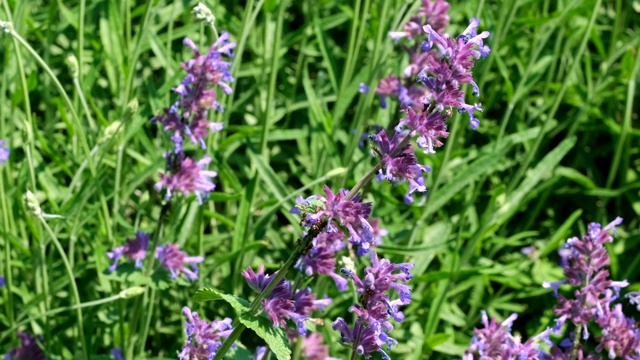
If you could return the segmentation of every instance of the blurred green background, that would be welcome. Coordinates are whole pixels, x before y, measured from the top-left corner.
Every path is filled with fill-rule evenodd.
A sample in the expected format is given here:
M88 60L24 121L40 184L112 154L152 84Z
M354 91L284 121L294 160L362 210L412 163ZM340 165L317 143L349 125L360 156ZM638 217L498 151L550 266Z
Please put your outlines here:
M639 86L640 3L632 0L451 1L449 35L462 32L473 15L481 19L480 29L490 31L491 54L476 64L474 73L484 111L478 131L470 130L467 117L456 115L449 124L450 136L435 156L418 156L434 169L425 180L430 193L423 205L406 206L402 199L407 185L372 184L365 189L365 199L374 203L373 214L390 233L378 252L391 260L416 262L412 304L405 309L406 319L393 333L400 343L390 353L395 360L461 357L484 308L499 319L519 311L515 329L523 335L537 333L548 325L555 299L540 283L561 278L556 253L567 237L579 235L590 221L606 223L618 215L626 219L610 247L612 278L629 280L634 290L640 289L640 228L640 155ZM134 299L111 298L121 290L148 280L106 274L106 252L140 230L153 231L162 199L152 188L165 164L161 154L168 148L168 137L149 119L177 99L171 91L185 75L179 64L193 56L181 41L188 36L205 49L214 41L213 32L190 15L195 1L133 0L52 1L3 0L0 20L11 20L15 30L47 64L48 70L14 37L5 33L0 43L0 138L8 140L12 153L6 167L0 167L0 274L12 277L11 286L0 291L0 354L17 345L16 329L45 335L45 348L52 358L82 358L77 314L70 278L51 235L59 239L74 275L83 309L83 331L91 358L106 358L111 348L140 342L140 334L128 326ZM356 146L367 125L393 126L401 116L396 102L381 110L376 95L357 92L360 81L372 85L390 73L400 74L408 61L401 46L387 36L415 13L421 1L379 0L252 0L244 1L204 1L214 12L218 31L228 31L237 45L233 68L235 94L222 99L226 110L213 118L226 124L226 131L211 137L207 152L215 159L210 167L219 172L216 191L202 209L193 198L174 202L161 243L178 242L189 254L206 256L198 282L152 280L160 295L151 310L149 339L135 353L137 358L174 358L184 339L181 308L188 304L211 319L234 315L226 304L195 306L190 298L199 286L213 286L244 297L251 295L238 270L263 263L273 270L287 257L300 232L297 218L289 213L296 196L320 193L325 182L335 189L350 186L374 164L367 150ZM319 328L334 356L348 356L330 325L334 318L345 315L354 295L337 293L328 279L318 279L313 288L335 298ZM36 194L44 212L65 217L48 221L52 233L28 213L22 198L28 189ZM262 341L247 331L240 340L251 349ZM47 70L53 72L69 96L70 107ZM69 55L78 59L77 78Z

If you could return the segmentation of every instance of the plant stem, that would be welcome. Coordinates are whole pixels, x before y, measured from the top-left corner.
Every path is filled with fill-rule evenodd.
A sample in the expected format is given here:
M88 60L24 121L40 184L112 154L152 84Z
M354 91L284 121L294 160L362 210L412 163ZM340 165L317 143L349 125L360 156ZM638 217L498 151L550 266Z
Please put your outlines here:
M48 233L57 249L65 267L69 279L72 292L76 304L76 310L77 324L82 351L84 359L89 359L88 345L85 339L83 324L83 314L80 306L81 304L80 298L73 271L65 251L55 234L42 215L41 214L38 218L46 231Z
M170 202L165 202L162 206L158 219L156 229L154 232L151 246L147 249L147 257L144 263L143 275L147 277L151 274L155 260L155 251L164 227L164 220L170 208ZM137 300L134 306L134 316L131 322L132 329L130 333L135 334L140 327L138 327L139 323L142 321L140 315L142 311L143 303L146 298L146 292L144 297ZM129 344L130 348L128 351L128 358L132 358L135 345L135 339ZM148 334L148 329L141 338L141 349L144 350L143 348ZM151 301L155 300L153 290L150 300ZM151 320L149 318L145 324ZM151 306L148 310L152 310Z

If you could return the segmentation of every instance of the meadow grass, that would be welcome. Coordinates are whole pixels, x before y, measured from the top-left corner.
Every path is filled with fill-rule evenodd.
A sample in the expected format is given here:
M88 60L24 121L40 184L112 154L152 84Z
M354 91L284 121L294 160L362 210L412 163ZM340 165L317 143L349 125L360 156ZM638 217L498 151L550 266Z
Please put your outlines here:
M1 1L0 20L12 22L14 32L1 36L0 139L8 139L12 157L0 171L0 274L6 277L6 286L0 290L0 354L18 345L17 330L43 335L43 346L50 358L108 358L112 347L124 348L127 358L174 359L184 341L182 306L188 306L211 319L235 316L228 303L193 303L192 296L199 287L214 287L230 294L251 297L240 270L261 264L274 272L286 260L300 235L299 218L290 213L296 197L322 193L322 185L350 188L373 165L368 149L358 149L359 136L371 124L392 126L401 116L397 102L382 110L374 93L359 94L359 83L374 84L389 73L400 73L408 62L400 46L386 32L399 29L417 9L418 1L378 0L291 0L203 1L213 10L217 32L195 20L190 11L198 2L154 0ZM635 250L640 244L640 159L637 86L640 79L640 12L629 0L451 1L449 33L460 33L474 15L490 33L491 55L477 63L474 72L484 110L477 132L468 128L465 116L455 114L446 143L435 155L417 157L433 169L426 178L429 196L423 204L404 205L402 198L407 185L389 186L374 182L364 188L365 199L375 199L373 214L390 233L377 252L393 261L414 263L413 301L404 311L406 319L393 333L400 343L389 352L394 359L452 358L462 356L480 319L480 309L502 319L514 311L522 314L516 329L523 334L537 334L551 322L553 297L540 283L561 278L556 252L566 238L584 232L589 221L606 222L616 216L626 218L610 248L612 277L629 279L631 289L640 290L640 259ZM163 197L152 187L164 166L168 137L148 120L177 99L171 90L185 75L179 64L192 56L181 40L188 36L204 49L224 30L238 43L233 61L234 94L220 98L225 111L212 116L226 127L207 141L217 187L203 207L193 198L176 197L165 215L161 213ZM178 243L189 255L205 255L197 281L141 276L131 267L109 275L106 253L139 230L161 233L161 243ZM339 335L328 320L315 325L336 357L348 358L348 349L337 345ZM353 293L332 293L334 301L326 310L325 320L342 316L353 301ZM23 199L30 190L44 213L60 217L36 216ZM263 341L249 330L239 339L250 350ZM320 278L315 285L320 294L329 291L330 280ZM524 255L521 249L532 246L536 251Z

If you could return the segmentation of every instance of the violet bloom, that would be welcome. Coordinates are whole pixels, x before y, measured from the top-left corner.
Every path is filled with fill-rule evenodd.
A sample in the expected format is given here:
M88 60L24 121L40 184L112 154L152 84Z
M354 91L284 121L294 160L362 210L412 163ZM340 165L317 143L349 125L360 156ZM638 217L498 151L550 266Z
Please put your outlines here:
M408 193L405 197L405 202L410 205L413 201L412 194L417 191L423 193L427 191L422 174L431 170L428 166L418 164L413 147L410 143L405 145L400 151L396 151L398 146L406 136L411 136L407 133L395 133L390 141L384 129L377 134L370 137L379 145L375 153L381 157L382 167L377 176L378 181L387 180L394 184L407 180L411 186Z
M126 243L124 245L116 247L113 251L107 252L107 256L115 262L109 267L109 272L113 272L116 268L121 257L124 256L131 260L135 260L135 268L141 268L143 259L146 257L146 253L149 246L149 235L142 231L138 231L133 239L126 239Z
M255 356L252 357L252 360L262 360L264 359L266 354L267 354L268 347L264 346L260 346L256 348L256 352Z
M331 232L324 232L319 234L316 238L312 240L312 248L305 254L301 257L296 265L297 269L304 272L307 276L311 276L315 274L323 274L331 276L335 282L338 289L342 291L346 290L347 286L347 281L341 276L335 272L336 260L336 252L344 248L344 235L341 231Z
M0 164L5 165L7 160L8 160L10 153L10 152L9 148L5 147L5 145L7 142L7 140L1 139L0 140Z
M447 108L458 108L460 112L465 111L470 115L472 129L476 128L479 121L473 115L475 110L482 111L479 103L471 107L464 102L464 93L460 88L464 83L472 86L474 95L479 97L479 88L473 80L471 69L474 65L474 60L487 55L490 49L483 44L483 40L489 37L489 32L485 31L477 35L476 29L481 22L476 18L472 18L469 27L454 40L447 36L441 36L429 25L425 25L423 28L428 37L424 44L423 48L430 49L435 45L439 50L440 58L430 57L426 66L418 75L418 79L430 92L430 101L436 105L436 110L441 111Z
M395 321L401 322L404 318L404 314L398 310L398 306L410 304L412 298L410 293L411 287L403 283L408 282L412 277L409 271L415 265L410 263L393 264L389 260L385 259L380 260L374 251L370 255L372 266L365 269L365 275L362 279L353 271L346 269L342 269L342 272L353 280L359 295L361 295L360 303L353 305L349 310L357 314L358 318L368 323L374 322L378 322L382 324L384 329L388 331L394 327L388 322L389 316L393 317ZM399 299L390 301L388 292L393 288L399 295Z
M111 354L113 355L114 359L115 360L124 360L124 358L122 354L122 350L119 348L115 348L111 350Z
M321 334L317 332L313 333L307 337L302 338L302 352L305 357L309 360L340 360L337 358L329 357L329 346L323 344L324 340Z
M48 359L38 344L38 342L42 342L43 340L41 336L37 338L30 334L19 331L18 330L17 334L21 342L21 346L13 349L5 356L4 360L44 360Z
M233 57L231 50L235 47L235 43L228 41L229 35L225 31L210 48L206 54L201 54L194 42L190 38L185 38L184 44L192 49L195 57L182 65L187 75L178 87L173 89L181 98L169 108L164 108L164 114L153 117L152 121L158 121L162 123L166 131L170 132L171 138L175 145L175 153L182 153L182 142L184 137L188 137L193 143L200 144L202 148L206 148L204 138L211 132L216 132L222 130L222 123L212 123L207 120L209 110L214 109L222 111L222 107L217 100L216 90L215 86L219 86L226 94L230 94L232 90L228 83L234 80L229 70L231 63L222 60L222 55Z
M403 25L402 31L392 31L387 34L397 41L398 40L405 37L412 38L422 34L422 26L425 24L429 24L439 32L445 29L449 23L449 18L448 11L451 5L444 0L422 0L422 4L419 9L418 16L412 16L409 21Z
M164 246L158 246L156 250L156 257L159 261L171 274L172 278L176 278L182 271L190 280L197 280L199 268L196 264L203 262L205 257L201 256L188 256L185 252L180 250L178 244L168 244ZM192 269L186 267L187 263Z
M549 355L543 350L538 348L541 341L550 346L554 345L550 341L551 328L546 330L523 343L520 338L511 334L511 328L513 323L517 318L517 314L514 313L502 322L498 323L495 318L489 319L485 311L482 311L482 323L484 328L474 330L474 335L470 347L464 355L463 360L484 359L550 359Z
M609 272L604 268L609 265L610 259L604 244L613 240L609 232L623 221L619 217L602 229L601 224L593 223L589 224L587 233L583 235L581 239L575 237L567 240L568 249L571 251L564 268L564 273L566 277L565 283L579 288L575 291L575 298L568 299L558 294L558 304L554 309L554 313L564 319L571 320L575 325L583 327L583 336L588 339L587 325L591 320L595 319L598 314L610 306L611 302L616 299L619 288L625 286L626 282L614 282L608 279Z
M187 338L181 352L177 357L181 360L207 359L211 360L215 356L217 351L222 344L221 338L225 338L229 336L233 330L232 325L232 321L229 317L222 320L215 320L210 323L200 318L196 312L192 312L188 307L183 307L183 313L187 319L185 322L185 330Z
M383 332L380 324L375 322L367 324L359 319L356 322L353 329L350 328L343 318L338 317L332 325L332 329L340 331L341 335L340 343L350 344L357 354L366 358L371 358L373 352L379 352L384 360L391 360L390 356L383 350L383 345L387 344L386 348L389 349L393 344L397 344L396 340L388 336Z
M162 188L166 188L166 198L168 201L176 190L187 196L194 192L199 203L202 204L210 192L215 189L215 185L210 179L217 176L216 171L206 170L206 166L213 160L207 154L200 161L196 161L191 158L185 156L183 152L179 154L167 154L167 174L160 173L161 180L154 185L159 192Z
M597 318L597 323L602 327L602 336L597 337L598 344L597 351L607 349L609 359L619 358L626 359L637 359L640 355L640 329L637 328L635 319L627 318L623 312L621 304L616 304L613 308L607 307L603 309Z
M323 220L327 220L327 225L325 231L330 232L342 231L337 225L344 227L348 230L350 235L349 242L358 247L357 253L361 256L367 253L373 241L373 230L368 220L372 207L372 203L361 203L361 195L357 195L350 199L346 199L348 192L345 188L334 194L329 187L325 186L324 189L326 196L314 195L306 199L298 199L295 211L295 213L299 213L300 208L304 210L304 226L308 227Z
M294 295L291 283L283 279L275 287L271 293L262 302L264 309L268 316L273 322L275 326L286 327L287 319L295 322L299 335L306 335L305 323L312 311L317 309L321 310L332 301L328 299L317 300L309 287L297 291ZM273 280L272 276L265 274L264 267L262 264L256 273L249 267L241 273L251 288L257 292L261 292Z
M389 233L387 229L383 228L381 228L379 222L379 218L374 218L372 219L371 219L370 223L373 229L373 234L374 240L373 245L377 246L382 245L382 237L388 236Z
M341 189L338 193L334 194L329 187L325 186L324 190L326 194L326 206L323 212L328 218L329 224L332 220L336 220L340 225L345 226L349 231L350 235L349 242L359 247L357 253L361 256L367 253L373 240L373 230L368 221L372 208L372 203L361 203L361 196L357 195L349 200L345 199L348 193L347 189ZM327 225L331 229L331 224Z
M0 276L0 287L4 287L6 283L5 277L4 276Z

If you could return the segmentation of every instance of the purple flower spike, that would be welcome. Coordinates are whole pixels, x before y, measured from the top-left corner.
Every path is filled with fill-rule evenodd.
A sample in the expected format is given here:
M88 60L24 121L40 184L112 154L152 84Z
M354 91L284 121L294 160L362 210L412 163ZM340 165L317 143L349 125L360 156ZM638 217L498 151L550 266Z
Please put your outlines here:
M194 143L206 148L204 138L210 133L214 133L222 130L222 123L212 123L207 120L209 109L222 111L222 105L217 101L216 86L221 88L227 94L232 93L232 89L228 83L234 80L229 70L231 63L222 60L222 55L232 58L234 54L230 51L235 47L235 43L229 41L229 34L224 32L210 48L206 54L201 54L194 42L188 38L184 38L184 44L193 50L194 58L182 64L182 68L188 73L182 82L172 90L179 95L180 99L170 107L163 110L164 114L153 117L152 122L158 121L162 123L165 130L169 132L175 145L174 153L182 153L182 141L186 136Z
M196 312L192 312L188 307L183 307L183 313L187 319L185 322L185 330L187 339L178 357L181 360L206 359L213 359L217 351L222 344L221 338L225 338L229 336L233 330L232 325L232 321L229 317L222 320L215 320L210 323L200 318Z
M0 276L0 287L4 287L6 283L5 277L4 276Z
M375 322L371 323L364 323L358 319L352 330L342 318L338 318L332 325L332 328L341 332L341 343L357 343L353 345L356 350L357 354L363 356L367 359L371 357L373 352L379 352L383 360L391 360L387 353L383 350L382 345L387 344L389 345L397 343L395 340L389 337L383 332L380 324Z
M156 250L156 257L165 268L170 271L172 278L176 278L181 272L185 274L189 280L197 280L199 268L195 265L204 261L204 257L198 256L190 257L185 252L180 250L178 244L168 244L164 246L158 246ZM192 269L186 267L187 263Z
M285 327L288 319L294 322L300 335L306 335L305 323L312 311L318 309L322 309L330 303L331 299L316 300L315 295L311 293L311 288L305 288L298 291L294 294L291 283L283 279L277 285L274 289L262 302L265 311L275 326ZM264 273L264 266L261 265L256 274L250 267L241 273L249 285L255 292L260 292L271 282L272 277Z
M323 274L331 276L334 280L338 289L342 291L346 290L347 286L347 281L335 272L336 260L336 252L345 247L343 241L344 237L344 233L338 231L336 232L323 232L316 237L313 241L313 247L306 254L301 257L296 266L297 269L303 271L307 276L311 276L315 274Z
M553 312L559 316L564 316L577 325L584 326L609 307L612 301L616 299L620 288L626 286L627 282L614 282L608 279L609 273L604 267L609 266L610 259L604 244L613 240L609 231L622 222L622 218L618 218L604 228L600 224L594 223L589 224L587 233L583 235L581 239L575 238L570 238L562 251L566 257L563 264L567 284L579 287L576 291L574 299L568 299L561 295L558 296L558 303Z
M183 152L179 154L168 154L167 174L160 174L161 180L155 184L155 188L159 191L163 188L167 189L166 198L168 201L176 190L187 196L194 192L200 204L202 204L209 193L215 189L215 184L209 179L218 176L215 171L206 170L206 166L212 161L211 157L207 156L197 162L191 158L185 156Z
M122 350L119 348L115 348L111 350L111 354L113 355L114 359L115 360L124 360L124 358L122 354Z
M124 256L131 260L135 260L135 264L136 268L141 268L143 259L146 257L146 253L149 246L149 235L142 231L138 231L134 239L126 239L126 244L115 248L112 252L107 252L107 256L115 262L109 267L109 272L113 272L116 268L121 257Z
M379 180L385 179L393 183L397 183L405 180L414 179L423 173L432 170L427 166L418 164L413 147L410 143L404 146L396 155L392 156L392 154L400 143L407 136L411 136L407 133L394 133L393 137L389 139L385 131L383 130L377 134L370 137L378 144L378 152L382 159L383 165L378 176Z
M19 331L18 330L17 334L21 341L21 346L13 349L5 356L4 360L44 360L48 359L38 344L38 342L42 342L43 340L41 336L35 337L33 335Z
M4 147L7 142L7 140L1 139L0 140L0 164L5 165L10 155L10 151L8 147Z

